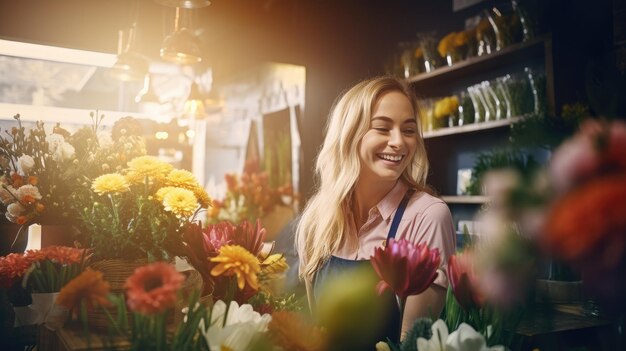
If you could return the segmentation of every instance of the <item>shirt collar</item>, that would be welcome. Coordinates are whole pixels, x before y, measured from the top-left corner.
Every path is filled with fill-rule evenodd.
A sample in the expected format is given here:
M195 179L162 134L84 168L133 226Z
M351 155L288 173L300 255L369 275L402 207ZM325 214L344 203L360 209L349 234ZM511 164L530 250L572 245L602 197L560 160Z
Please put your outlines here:
M376 206L383 219L388 220L394 212L398 207L407 190L408 190L408 186L402 181L398 180L392 189Z

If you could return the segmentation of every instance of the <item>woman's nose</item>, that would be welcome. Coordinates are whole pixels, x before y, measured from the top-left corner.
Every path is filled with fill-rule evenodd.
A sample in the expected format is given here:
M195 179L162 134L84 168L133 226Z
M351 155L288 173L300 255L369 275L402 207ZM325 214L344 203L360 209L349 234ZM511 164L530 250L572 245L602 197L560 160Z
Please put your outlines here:
M388 142L389 145L393 147L401 147L404 143L404 138L403 140L402 134L400 130L392 130L390 134L390 138Z

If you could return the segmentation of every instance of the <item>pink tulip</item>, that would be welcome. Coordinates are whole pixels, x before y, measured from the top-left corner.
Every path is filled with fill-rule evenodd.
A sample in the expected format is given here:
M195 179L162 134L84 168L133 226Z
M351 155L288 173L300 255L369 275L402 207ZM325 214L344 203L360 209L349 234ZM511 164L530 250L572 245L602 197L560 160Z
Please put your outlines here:
M484 303L485 299L479 288L479 282L475 267L473 251L465 250L464 252L451 256L448 263L448 274L455 298L460 305L465 309L476 307L481 307Z
M400 300L405 300L407 296L420 294L428 288L433 282L438 274L437 270L441 261L441 257L437 248L430 250L426 244L414 244L403 239L397 240L391 239L385 248L377 248L371 258L372 265L378 275L382 280L377 284L376 288L379 295L383 293L385 289L389 288L393 290Z

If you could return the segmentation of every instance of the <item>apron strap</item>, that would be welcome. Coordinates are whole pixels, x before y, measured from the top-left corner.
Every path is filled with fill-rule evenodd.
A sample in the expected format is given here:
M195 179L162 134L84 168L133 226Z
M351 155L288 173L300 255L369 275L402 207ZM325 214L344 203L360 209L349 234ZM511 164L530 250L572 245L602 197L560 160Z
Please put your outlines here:
M391 239L395 238L397 230L409 200L415 191L413 188L409 188L406 192L397 209L391 224L385 244Z

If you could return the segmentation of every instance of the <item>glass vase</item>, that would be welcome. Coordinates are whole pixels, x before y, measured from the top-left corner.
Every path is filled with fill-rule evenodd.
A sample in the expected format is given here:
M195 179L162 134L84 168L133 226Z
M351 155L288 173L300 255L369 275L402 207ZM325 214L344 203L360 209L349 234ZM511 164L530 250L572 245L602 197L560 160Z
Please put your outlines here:
M475 114L474 105L471 98L469 93L463 91L458 94L460 103L459 102L458 113L459 117L458 121L458 125L461 126L473 123L475 119Z
M482 101L480 97L480 93L478 90L477 86L471 86L467 88L468 94L472 102L474 113L473 123L479 123L485 121L485 108Z
M419 47L421 50L423 57L424 68L424 72L431 72L437 68L441 66L440 57L437 51L437 42L434 31L427 33L419 33L418 35Z

